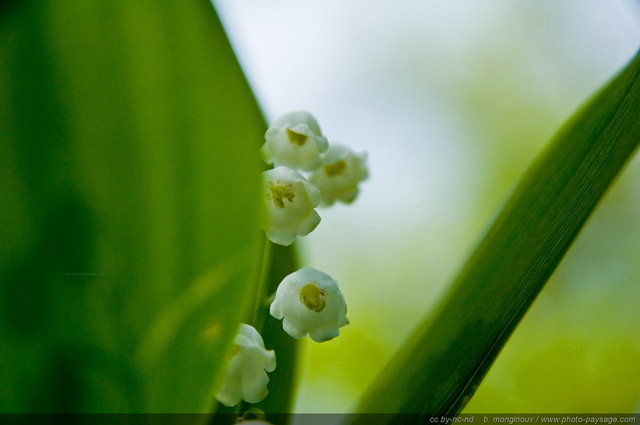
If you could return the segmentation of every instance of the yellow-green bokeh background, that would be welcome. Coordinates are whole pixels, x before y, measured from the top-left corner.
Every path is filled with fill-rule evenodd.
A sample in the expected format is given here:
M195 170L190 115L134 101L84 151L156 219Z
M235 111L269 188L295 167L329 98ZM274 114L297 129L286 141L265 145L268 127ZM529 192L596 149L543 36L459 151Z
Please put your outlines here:
M573 111L628 61L638 47L640 36L640 7L636 1L546 1L524 3L513 1L404 1L380 3L337 0L308 1L216 0L216 5L247 75L269 119L292 109L306 108L316 116L328 138L368 152L371 176L356 204L320 211L324 222L301 243L304 265L320 268L338 279L347 299L351 323L336 340L321 344L305 341L297 410L305 412L347 412L413 328L434 306L526 166ZM612 188L499 357L465 412L520 413L592 412L624 413L640 411L640 166L636 158Z

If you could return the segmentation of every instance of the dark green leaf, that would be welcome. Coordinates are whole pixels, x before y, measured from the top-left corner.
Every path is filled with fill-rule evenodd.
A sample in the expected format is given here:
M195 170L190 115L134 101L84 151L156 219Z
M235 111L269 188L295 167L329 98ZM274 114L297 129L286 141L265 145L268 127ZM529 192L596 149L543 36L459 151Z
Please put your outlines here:
M209 1L149 2L135 0L100 2L17 1L4 8L0 20L0 175L2 229L0 235L0 388L0 411L5 412L162 412L205 412L211 405L217 376L257 278L259 158L256 152L265 131L263 119Z

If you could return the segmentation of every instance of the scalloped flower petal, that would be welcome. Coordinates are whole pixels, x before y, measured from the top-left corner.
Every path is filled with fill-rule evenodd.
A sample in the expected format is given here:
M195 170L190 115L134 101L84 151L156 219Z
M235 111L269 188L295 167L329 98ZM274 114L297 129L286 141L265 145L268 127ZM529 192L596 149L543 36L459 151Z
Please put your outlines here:
M321 163L320 154L328 149L328 141L321 133L319 125L313 116L305 111L293 111L281 116L272 123L265 134L265 142L261 149L262 157L268 164L272 164L276 167L282 166L309 171L316 169Z
M330 276L318 270L311 268L302 268L284 278L277 289L274 301L270 307L270 314L277 319L283 319L283 329L294 338L299 339L309 334L310 338L317 342L323 342L337 337L340 333L339 328L350 323L346 317L347 308L345 300L335 280Z

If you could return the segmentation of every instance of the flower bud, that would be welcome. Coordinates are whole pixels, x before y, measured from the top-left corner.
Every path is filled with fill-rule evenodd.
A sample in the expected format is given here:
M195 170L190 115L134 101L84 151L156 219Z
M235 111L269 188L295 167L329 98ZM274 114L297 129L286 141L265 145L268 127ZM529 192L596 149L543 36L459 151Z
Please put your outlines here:
M320 153L326 151L328 147L328 140L322 136L318 123L311 114L305 111L295 111L283 115L271 123L265 134L265 142L261 149L264 160L275 167L282 166L309 171L313 170L321 164Z
M292 337L299 339L308 334L313 341L320 342L331 340L339 335L339 328L349 323L346 317L347 306L343 296L338 287L337 283L331 276L312 268L303 268L285 277L278 287L274 300L270 307L270 314L277 319L283 319L283 329Z

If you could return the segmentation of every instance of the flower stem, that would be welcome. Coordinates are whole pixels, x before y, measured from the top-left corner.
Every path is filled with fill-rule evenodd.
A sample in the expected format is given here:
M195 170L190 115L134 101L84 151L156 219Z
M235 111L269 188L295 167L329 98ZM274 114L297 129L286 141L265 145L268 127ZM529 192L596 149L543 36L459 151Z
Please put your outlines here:
M268 280L271 262L271 242L265 235L264 240L264 246L262 254L261 265L258 282L255 295L252 313L251 316L250 323L258 332L262 332L262 328L264 324L265 316L264 312L265 304L265 300L267 293Z

